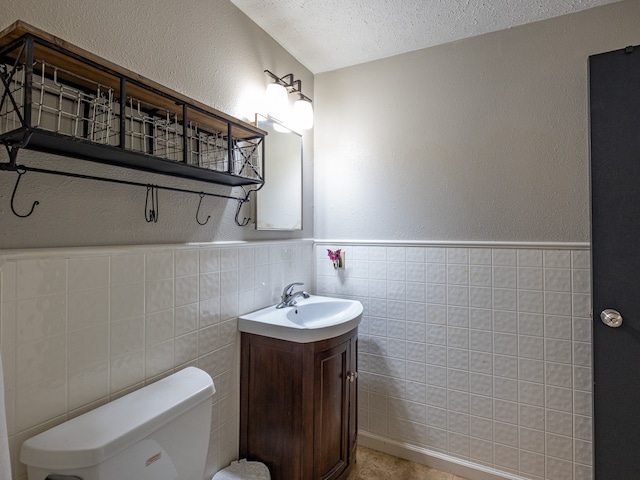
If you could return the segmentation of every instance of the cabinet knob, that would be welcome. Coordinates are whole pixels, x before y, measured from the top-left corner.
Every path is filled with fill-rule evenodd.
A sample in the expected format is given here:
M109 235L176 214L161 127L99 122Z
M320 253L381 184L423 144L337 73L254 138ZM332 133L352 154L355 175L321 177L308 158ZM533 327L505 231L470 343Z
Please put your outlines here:
M347 380L352 383L358 378L358 373L356 372L348 372L347 375Z

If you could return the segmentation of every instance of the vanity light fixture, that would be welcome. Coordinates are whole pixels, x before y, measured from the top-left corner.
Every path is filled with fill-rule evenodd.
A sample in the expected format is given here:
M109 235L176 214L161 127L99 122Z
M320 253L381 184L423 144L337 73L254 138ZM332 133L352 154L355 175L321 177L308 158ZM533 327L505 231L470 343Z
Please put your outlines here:
M293 128L297 130L303 130L313 128L313 113L312 100L302 93L301 80L295 80L292 72L280 78L268 70L263 71L275 81L267 87L267 114L286 123L288 115L289 106L286 93L296 94L300 97L294 103L292 115Z
M278 83L272 83L267 86L266 93L266 106L268 115L277 119L283 121L287 115L288 105L288 93L285 87Z
M300 98L294 102L293 111L293 120L298 129L305 130L313 128L313 110L311 100L300 92Z

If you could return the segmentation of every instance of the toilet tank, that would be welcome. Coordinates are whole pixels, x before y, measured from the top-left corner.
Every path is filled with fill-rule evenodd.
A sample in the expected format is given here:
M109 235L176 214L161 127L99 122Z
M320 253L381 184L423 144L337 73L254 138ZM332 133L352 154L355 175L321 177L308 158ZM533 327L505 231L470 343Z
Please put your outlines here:
M216 392L212 379L206 372L194 367L189 367L174 374L46 431L25 441L20 452L20 461L26 465L29 480L44 480L50 475L63 475L89 480L203 480L211 427L211 397Z

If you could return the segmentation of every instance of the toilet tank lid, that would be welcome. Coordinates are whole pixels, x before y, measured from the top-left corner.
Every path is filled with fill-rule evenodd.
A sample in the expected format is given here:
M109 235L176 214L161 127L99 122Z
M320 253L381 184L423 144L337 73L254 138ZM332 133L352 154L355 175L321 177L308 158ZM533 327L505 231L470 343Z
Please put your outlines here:
M207 373L195 367L189 367L165 378L48 430L25 441L21 448L20 461L28 466L61 470L92 467L110 458L192 408L211 398L215 391L213 381Z

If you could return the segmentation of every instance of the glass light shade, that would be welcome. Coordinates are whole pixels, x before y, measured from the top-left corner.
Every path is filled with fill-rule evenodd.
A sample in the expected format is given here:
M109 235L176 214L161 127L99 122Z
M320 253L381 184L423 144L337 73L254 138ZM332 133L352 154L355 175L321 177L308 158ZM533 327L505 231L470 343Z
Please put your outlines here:
M297 129L302 130L311 129L313 126L313 110L311 102L303 99L299 99L294 103L293 110L293 114L295 125Z
M267 86L266 95L267 114L279 120L284 120L287 115L288 105L288 93L285 87L276 83L272 83Z

